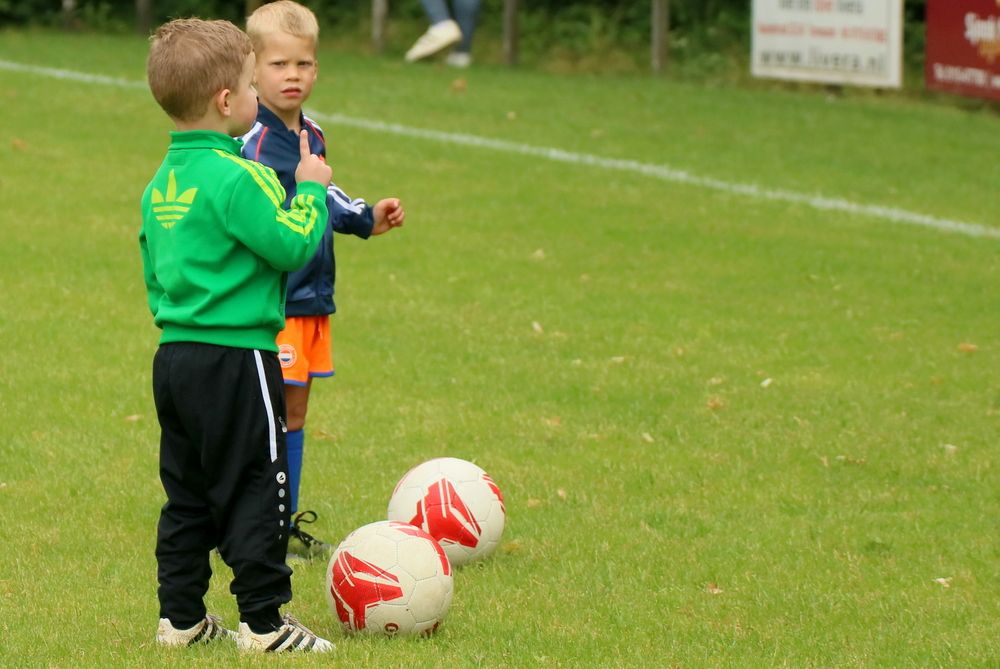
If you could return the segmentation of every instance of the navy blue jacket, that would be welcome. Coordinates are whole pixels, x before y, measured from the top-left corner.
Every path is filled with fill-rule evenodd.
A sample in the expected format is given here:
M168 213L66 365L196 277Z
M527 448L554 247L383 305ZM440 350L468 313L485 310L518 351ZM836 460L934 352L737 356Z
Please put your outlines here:
M285 316L306 316L331 314L335 312L334 291L336 270L333 233L350 234L366 239L371 235L374 222L372 209L361 199L351 199L332 183L327 190L327 204L329 215L323 239L316 254L305 267L288 275ZM286 209L296 192L295 171L300 158L299 139L272 111L259 103L257 122L243 138L243 156L273 168L286 192ZM311 153L326 157L326 146L323 132L314 121L302 114L300 120L301 126L308 131Z

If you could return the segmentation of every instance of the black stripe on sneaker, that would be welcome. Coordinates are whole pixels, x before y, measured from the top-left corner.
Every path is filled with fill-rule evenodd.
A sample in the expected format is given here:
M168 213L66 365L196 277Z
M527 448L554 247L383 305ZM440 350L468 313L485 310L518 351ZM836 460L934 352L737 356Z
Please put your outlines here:
M202 640L202 639L209 630L211 623L207 620L203 622L201 630L188 642L188 645L193 645L197 643Z
M292 629L286 629L282 635L281 635L265 649L265 652L273 652L278 651L280 647L292 634L294 630Z
M304 650L308 651L311 650L316 643L317 639L318 638L314 635L310 637L308 642L304 648Z

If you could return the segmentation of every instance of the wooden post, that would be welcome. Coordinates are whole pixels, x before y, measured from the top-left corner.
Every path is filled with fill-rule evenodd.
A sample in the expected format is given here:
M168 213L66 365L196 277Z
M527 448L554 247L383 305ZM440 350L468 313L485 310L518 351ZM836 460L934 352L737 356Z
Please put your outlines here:
M138 33L144 36L148 36L152 28L152 0L136 0L135 6L136 16L136 21L135 26Z
M77 5L76 0L62 0L61 5L61 15L63 27L67 29L74 29L77 27L76 14Z
M519 38L518 11L518 0L504 0L503 15L503 48L505 63L512 66L518 63Z
M668 60L669 32L669 0L652 0L652 27L651 64L652 70L656 73L662 72L666 67Z
M385 29L388 12L388 0L372 0L372 40L375 53L382 53L385 45Z

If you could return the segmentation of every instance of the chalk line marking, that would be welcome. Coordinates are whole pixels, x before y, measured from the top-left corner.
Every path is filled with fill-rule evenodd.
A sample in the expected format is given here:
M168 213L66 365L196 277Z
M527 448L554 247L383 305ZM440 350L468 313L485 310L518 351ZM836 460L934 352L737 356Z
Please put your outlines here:
M1000 239L1000 229L979 224L938 217L889 206L858 203L846 199L814 195L790 190L766 188L757 185L702 176L666 165L611 158L466 134L425 129L375 120L357 118L308 110L309 116L323 122L380 133L485 149L512 154L536 157L556 162L638 174L664 181L698 187L755 199L805 205L818 210L840 212L979 238ZM0 69L45 76L59 79L134 89L146 89L146 82L76 71L31 65L0 59Z

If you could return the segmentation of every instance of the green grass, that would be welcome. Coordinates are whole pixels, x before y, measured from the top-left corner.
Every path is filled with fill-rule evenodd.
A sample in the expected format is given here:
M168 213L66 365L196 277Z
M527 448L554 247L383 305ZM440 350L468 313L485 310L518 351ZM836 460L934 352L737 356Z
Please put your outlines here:
M151 643L156 619L154 532L163 495L157 476L157 430L150 392L150 363L158 339L145 305L137 245L139 194L162 157L170 125L147 93L0 70L0 362L0 665L5 667L324 666L463 667L1000 667L1000 475L996 453L1000 419L1000 243L576 165L327 125L336 180L355 196L402 196L408 213L405 229L366 243L338 237L337 379L316 384L309 421L303 502L321 514L317 534L334 542L359 525L382 518L394 481L413 464L441 454L473 459L493 475L508 498L505 543L492 559L457 572L454 604L441 633L431 640L342 639L324 603L322 563L296 568L292 612L339 643L336 658L241 658L230 647L166 653ZM558 77L491 67L469 70L464 94L451 89L457 73L434 66L411 67L331 49L321 52L321 82L309 104L314 110L690 169L700 175L855 200L1000 227L996 206L998 117L898 99L831 99L816 93L707 88L646 78ZM142 80L146 45L141 39L2 32L0 58ZM225 565L218 562L208 607L236 621Z

